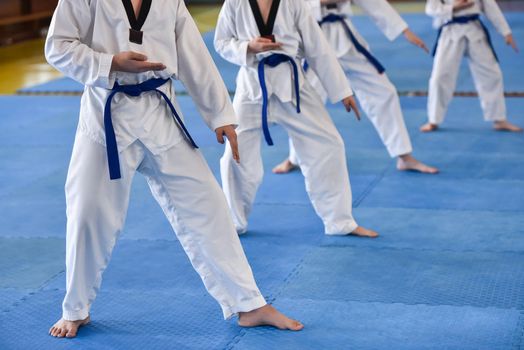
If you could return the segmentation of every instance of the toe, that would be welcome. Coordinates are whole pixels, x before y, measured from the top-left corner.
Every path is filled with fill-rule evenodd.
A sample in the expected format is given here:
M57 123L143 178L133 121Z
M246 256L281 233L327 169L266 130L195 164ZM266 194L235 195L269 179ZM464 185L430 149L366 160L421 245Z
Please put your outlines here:
M65 336L67 332L67 329L65 327L61 329L60 330L60 331L58 335L59 339L60 338L66 337Z
M298 321L294 320L293 319L290 329L293 330L297 331L303 329L303 324Z
M440 171L436 168L424 165L421 169L421 172L431 174L435 174L439 172Z
M76 337L77 333L77 329L72 329L68 331L65 336L68 338L72 338Z

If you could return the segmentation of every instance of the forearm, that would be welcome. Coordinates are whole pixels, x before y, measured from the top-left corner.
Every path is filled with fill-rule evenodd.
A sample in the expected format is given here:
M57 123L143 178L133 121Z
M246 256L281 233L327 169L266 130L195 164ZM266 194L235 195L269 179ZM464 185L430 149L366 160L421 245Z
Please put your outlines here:
M253 55L248 52L249 40L241 40L236 37L235 25L233 10L229 2L226 1L221 9L215 31L214 43L214 47L217 52L221 56L228 61L239 66L244 66Z
M113 55L94 51L86 45L74 39L59 39L49 35L45 45L45 55L48 62L54 67L65 75L85 85L97 86L105 88L111 88L114 83L114 79L112 78L111 69L113 61Z
M92 19L89 6L85 1L77 0L64 0L59 2L52 19L48 32L45 45L45 56L47 60L51 65L64 74L86 85L97 86L107 88L111 88L114 82L111 78L111 67L113 59L113 54L95 51L91 48L87 39L90 35Z

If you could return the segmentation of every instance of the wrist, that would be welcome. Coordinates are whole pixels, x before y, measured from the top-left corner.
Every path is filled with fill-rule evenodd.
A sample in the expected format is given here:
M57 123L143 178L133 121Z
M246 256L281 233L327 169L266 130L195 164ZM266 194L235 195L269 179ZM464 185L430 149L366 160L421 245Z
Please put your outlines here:
M117 55L114 55L112 58L111 64L110 71L118 71L120 67L120 64L119 66Z

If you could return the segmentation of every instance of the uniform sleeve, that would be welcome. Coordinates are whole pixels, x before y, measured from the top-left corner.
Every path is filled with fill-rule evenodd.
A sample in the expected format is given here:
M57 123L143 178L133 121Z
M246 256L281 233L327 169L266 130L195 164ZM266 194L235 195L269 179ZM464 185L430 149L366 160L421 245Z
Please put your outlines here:
M502 12L497 4L495 0L482 0L484 15L489 19L496 29L502 36L507 36L505 35L511 34L511 30Z
M315 19L318 21L319 21L322 19L321 0L305 0L307 4L309 7L310 11Z
M302 39L302 49L309 65L315 72L318 76L332 103L335 103L353 94L350 84L337 59L335 54L320 28L307 7L303 6L297 2L295 20Z
M200 113L209 127L214 130L219 127L227 125L237 125L236 119L229 95L224 83L205 45L198 29L187 9L183 0L179 0L178 4L175 29L178 65L178 77L183 83L189 94L195 102Z
M93 50L86 43L86 38L89 38L92 24L91 12L88 3L84 0L60 0L54 13L49 29L45 44L45 57L50 64L65 75L85 85L107 88L111 88L114 84L114 74L111 74L111 67L113 55Z
M451 20L453 16L453 3L444 3L439 0L427 0L425 10L426 14L431 17L438 19L443 23Z
M233 14L233 5L230 0L226 0L223 5L218 18L217 26L215 30L214 45L215 49L223 58L232 63L240 66L244 66L254 59L254 55L248 53L248 47L249 41L245 40L239 40L236 32Z
M353 0L366 14L370 16L373 21L389 40L391 41L397 38L404 30L408 28L407 24L393 7L385 0Z

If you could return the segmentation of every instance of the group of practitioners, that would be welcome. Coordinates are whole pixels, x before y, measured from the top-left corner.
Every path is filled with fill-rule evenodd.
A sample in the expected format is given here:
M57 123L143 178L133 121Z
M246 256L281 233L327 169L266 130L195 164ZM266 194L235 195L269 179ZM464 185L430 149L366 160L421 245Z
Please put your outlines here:
M91 308L116 241L124 225L133 176L138 172L145 176L154 197L160 205L207 290L220 304L225 320L238 315L238 325L245 327L267 325L295 331L304 328L301 323L286 316L267 303L257 286L239 239L248 229L248 220L263 173L261 154L262 139L272 146L270 125L276 123L285 128L289 136L290 156L273 170L283 174L300 166L312 205L323 222L326 234L377 237L377 233L358 224L352 214L352 199L344 143L325 107L325 101L341 102L346 110L361 119L354 94L378 133L390 155L397 158L397 169L436 174L438 170L415 159L396 90L385 74L385 70L351 22L351 1L342 0L225 0L217 24L214 45L219 55L240 67L233 102L191 16L182 0L132 0L112 1L90 0L60 0L50 26L44 52L48 62L66 75L84 84L79 121L65 188L67 211L66 266L66 293L62 306L62 318L48 330L54 337L75 337L80 326L89 323ZM485 118L498 130L521 131L506 119L501 71L487 31L478 16L483 13L516 50L509 27L494 0L428 0L427 13L434 17L440 29L433 70L429 86L428 123L422 127L422 131L434 131L442 121L453 92L461 57L468 57ZM185 125L175 94L172 79L181 79L208 126L215 131L218 142L227 144L221 162L222 189L217 182ZM367 13L390 41L402 35L410 42L428 52L425 45L386 0L353 0Z

